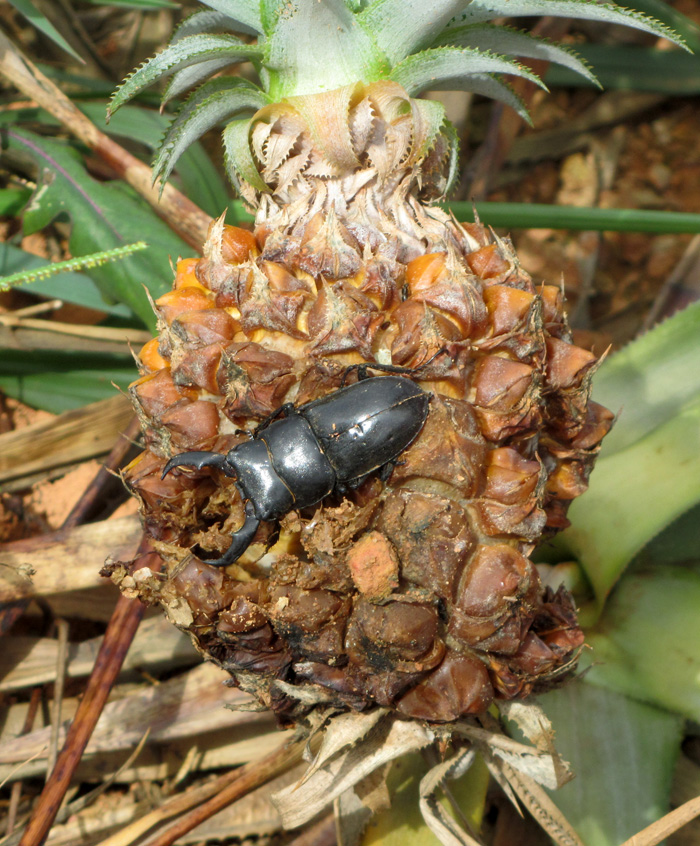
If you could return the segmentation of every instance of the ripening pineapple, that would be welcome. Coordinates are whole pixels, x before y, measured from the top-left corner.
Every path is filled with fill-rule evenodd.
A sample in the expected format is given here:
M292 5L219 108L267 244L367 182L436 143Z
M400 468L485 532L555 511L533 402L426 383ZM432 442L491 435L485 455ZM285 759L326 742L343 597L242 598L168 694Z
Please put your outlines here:
M144 523L164 563L164 577L139 577L144 561L112 569L115 580L147 601L158 601L204 652L286 723L300 719L317 705L358 713L380 706L404 717L441 725L484 712L494 700L509 700L552 685L571 671L583 640L568 592L543 590L529 555L540 539L565 527L567 507L583 490L612 414L588 398L597 358L572 343L558 286L535 283L519 266L511 245L480 224L460 225L433 204L445 196L457 169L457 140L440 103L415 98L428 89L462 89L501 100L525 115L523 105L499 73L537 79L511 55L547 59L591 75L571 52L488 20L503 15L569 15L624 23L659 34L662 27L635 13L590 2L482 0L205 0L207 7L182 23L170 46L135 72L115 95L112 110L159 77L170 76L166 101L197 85L163 141L154 172L165 180L187 143L221 122L230 179L257 215L254 233L214 222L200 259L179 260L173 290L155 302L160 334L139 352L141 376L130 388L147 447L125 472L126 482L140 500ZM429 410L417 436L389 467L311 505L260 523L244 553L226 567L205 563L223 557L248 516L238 483L218 467L191 467L176 457L190 451L223 454L243 443L286 402L299 407L357 381L359 364L392 365L430 395ZM218 72L244 59L254 63L262 85Z

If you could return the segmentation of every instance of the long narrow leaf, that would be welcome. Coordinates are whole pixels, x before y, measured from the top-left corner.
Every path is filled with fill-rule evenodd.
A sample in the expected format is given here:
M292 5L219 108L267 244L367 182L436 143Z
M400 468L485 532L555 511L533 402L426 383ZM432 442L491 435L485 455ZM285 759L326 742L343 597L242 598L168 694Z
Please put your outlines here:
M452 26L429 46L435 47L449 45L457 47L467 47L485 51L492 51L504 55L536 59L558 64L595 84L595 77L586 63L580 59L574 51L524 32L500 25L483 24Z
M70 45L58 31L48 18L39 11L30 0L9 0L10 4L34 26L39 30L47 37L75 59L82 61L81 57Z
M499 55L470 48L441 47L429 49L408 57L391 70L390 78L404 87L412 97L426 90L457 90L467 86L471 75L476 74L505 73L523 77L543 87L545 86L538 77L523 66L516 62Z
M183 38L167 47L147 61L129 76L116 91L109 105L108 114L112 113L143 89L159 79L173 74L182 69L210 60L228 60L229 64L237 60L248 59L261 54L260 48L246 44L234 36L222 34L197 34Z

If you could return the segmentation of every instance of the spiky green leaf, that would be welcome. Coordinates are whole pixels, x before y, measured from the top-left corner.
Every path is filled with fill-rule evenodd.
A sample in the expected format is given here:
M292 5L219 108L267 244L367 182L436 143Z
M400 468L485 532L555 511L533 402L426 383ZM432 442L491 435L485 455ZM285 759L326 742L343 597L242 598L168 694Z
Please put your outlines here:
M230 63L259 56L261 52L260 48L246 44L234 36L214 34L196 34L181 39L147 61L127 78L116 91L108 107L108 116L141 90L156 81L184 69L200 63L215 60Z
M9 0L10 4L36 28L71 56L79 61L83 61L81 57L71 46L46 16L38 10L31 0Z
M579 58L572 50L510 27L488 24L465 24L451 27L441 34L430 46L444 46L469 47L484 51L492 51L503 55L516 56L541 60L562 65L595 83L595 77L586 63Z
M189 146L206 132L222 122L243 111L255 112L268 102L263 92L253 84L244 79L228 77L219 77L204 83L187 101L174 120L164 138L153 166L154 180L160 179L162 184L167 180L178 159Z
M471 76L477 74L505 73L523 77L532 81L541 87L546 87L538 77L520 64L500 55L469 48L442 47L429 49L408 57L392 69L389 77L404 87L411 96L415 96L427 90L473 90L469 85Z
M232 182L237 185L240 178L261 192L269 192L269 188L263 180L258 171L251 152L249 135L251 126L251 120L233 120L227 126L223 133L223 137L226 165Z
M609 4L600 4L592 0L471 0L467 9L454 20L450 26L457 26L467 23L472 24L486 21L501 17L514 17L549 16L591 20L628 26L648 32L658 37L664 37L680 45L685 46L681 38L669 27L647 16L623 7Z
M384 56L343 0L289 0L280 6L278 16L266 46L265 66L269 74L269 92L273 101L288 96L311 94L335 89L360 81L369 82L382 77L386 69Z
M250 28L256 33L263 33L260 12L260 0L200 0L203 4Z
M390 0L374 0L359 16L360 23L374 39L389 61L392 66L419 49L430 44L438 35L452 18L465 8L469 0Z
M187 36L203 33L234 31L256 36L256 30L240 21L236 20L221 12L214 10L202 10L189 16L176 29L170 42L173 43Z

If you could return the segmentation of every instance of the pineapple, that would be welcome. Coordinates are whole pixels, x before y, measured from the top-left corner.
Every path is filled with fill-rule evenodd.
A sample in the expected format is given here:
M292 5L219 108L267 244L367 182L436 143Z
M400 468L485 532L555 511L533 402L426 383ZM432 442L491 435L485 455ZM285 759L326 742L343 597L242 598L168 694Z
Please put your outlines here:
M164 139L153 172L166 180L187 143L222 121L227 167L235 187L256 214L254 234L215 220L200 258L178 261L173 289L154 303L159 333L138 354L141 376L129 389L143 428L146 450L125 470L125 481L140 501L144 523L164 564L162 574L153 578L145 560L110 567L122 589L161 606L205 654L287 725L312 718L314 712L372 714L375 710L449 734L450 726L486 714L492 703L521 699L570 675L584 639L568 591L543 589L529 555L540 540L566 527L567 505L582 492L613 415L588 398L597 358L572 342L559 286L536 283L521 268L510 243L479 223L461 225L433 204L445 196L457 169L457 139L439 102L417 98L428 89L462 89L501 100L526 117L524 106L500 74L539 80L512 55L556 61L591 77L587 67L566 49L488 21L502 15L569 15L623 23L666 35L661 26L633 12L578 0L371 0L205 0L207 7L181 24L170 46L131 75L114 96L112 111L152 81L169 75L166 101L195 86ZM357 376L352 364L400 366L432 396L426 423L385 481L375 473L355 489L260 526L248 550L226 569L205 562L224 553L246 516L235 481L215 468L178 467L161 479L167 460L191 449L227 453L286 402L300 405L332 393ZM218 72L244 59L254 64L262 85Z

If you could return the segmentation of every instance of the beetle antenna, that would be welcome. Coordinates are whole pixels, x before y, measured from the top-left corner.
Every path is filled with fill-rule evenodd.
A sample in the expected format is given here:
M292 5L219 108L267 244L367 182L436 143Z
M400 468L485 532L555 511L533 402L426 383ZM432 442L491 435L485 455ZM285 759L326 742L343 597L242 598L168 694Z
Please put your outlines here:
M235 475L233 469L226 459L226 455L208 451L189 451L174 456L168 461L163 470L161 478L164 479L167 474L171 472L175 467L184 466L192 467L198 470L211 466L220 470L230 477Z

